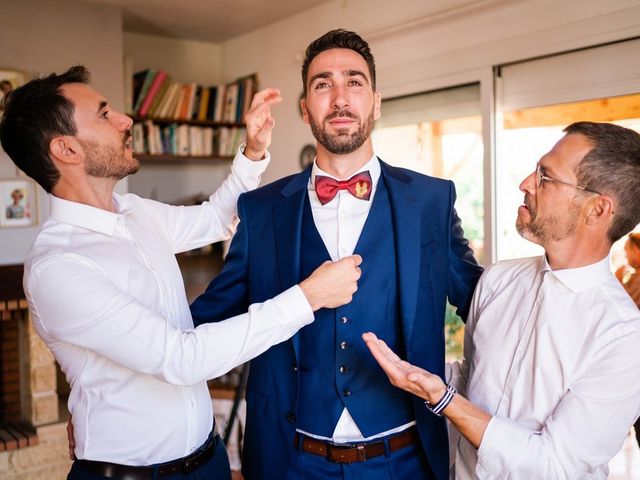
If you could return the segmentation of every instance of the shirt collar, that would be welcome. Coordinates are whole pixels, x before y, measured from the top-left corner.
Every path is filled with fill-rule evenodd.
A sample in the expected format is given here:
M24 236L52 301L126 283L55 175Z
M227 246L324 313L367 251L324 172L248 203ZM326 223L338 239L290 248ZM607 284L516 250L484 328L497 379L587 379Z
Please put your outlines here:
M554 270L550 266L544 254L541 261L540 270L551 272L557 279L574 292L578 293L600 285L611 276L610 261L610 256L608 255L598 262L588 265L582 267Z
M364 171L369 171L372 182L372 191L374 190L381 174L381 168L380 163L377 157L374 153L370 160L354 173L352 176ZM313 164L310 180L311 184L309 188L315 192L315 177L318 175L322 175L339 180L336 177L325 172L317 165L317 157Z
M50 194L50 216L55 220L104 234L108 235L112 235L119 217L124 214L128 213L132 208L131 203L124 197L114 193L113 198L114 206L117 213L110 212L102 209L87 205L63 199Z

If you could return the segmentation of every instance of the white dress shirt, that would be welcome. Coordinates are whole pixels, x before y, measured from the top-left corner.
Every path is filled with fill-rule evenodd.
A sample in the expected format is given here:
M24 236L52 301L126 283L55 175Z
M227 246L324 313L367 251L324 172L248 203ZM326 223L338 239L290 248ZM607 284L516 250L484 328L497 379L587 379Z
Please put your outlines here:
M335 198L324 205L321 204L315 191L315 177L320 174L338 180L341 180L325 172L314 162L308 187L309 200L315 225L332 260L335 261L353 254L370 210L377 188L381 173L381 169L379 161L375 154L367 163L352 175L368 170L372 179L371 195L368 201L357 198L346 190L339 190ZM367 437L364 437L346 408L345 407L330 439L310 432L300 431L312 437L340 443L371 440L404 430L415 422Z
M252 162L239 153L233 163L230 175L219 189L202 206L174 207L130 194L113 196L115 213L51 196L51 216L43 225L26 259L24 285L35 329L53 352L71 386L68 408L72 414L77 458L133 465L149 465L183 457L200 446L211 432L213 416L210 397L205 380L222 374L291 336L301 327L313 321L313 313L302 291L296 286L269 301L251 306L249 312L225 322L203 325L194 330L181 274L174 254L228 238L234 231L237 198L242 192L256 187L268 161Z
M452 365L453 382L472 403L493 415L477 451L463 436L459 438L455 468L455 479L606 479L608 472L607 463L619 450L631 425L640 413L640 313L610 271L609 258L585 267L552 271L544 256L497 263L485 271L476 289L466 327L464 361Z

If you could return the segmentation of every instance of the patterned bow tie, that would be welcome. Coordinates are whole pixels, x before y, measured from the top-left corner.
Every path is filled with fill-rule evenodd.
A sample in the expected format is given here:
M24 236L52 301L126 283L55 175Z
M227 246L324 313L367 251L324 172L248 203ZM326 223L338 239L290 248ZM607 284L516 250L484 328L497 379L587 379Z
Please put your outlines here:
M370 173L367 171L359 173L344 181L336 180L330 177L318 175L315 178L315 186L316 192L321 204L324 205L332 200L337 194L339 190L347 190L356 198L368 201L370 199L372 182Z

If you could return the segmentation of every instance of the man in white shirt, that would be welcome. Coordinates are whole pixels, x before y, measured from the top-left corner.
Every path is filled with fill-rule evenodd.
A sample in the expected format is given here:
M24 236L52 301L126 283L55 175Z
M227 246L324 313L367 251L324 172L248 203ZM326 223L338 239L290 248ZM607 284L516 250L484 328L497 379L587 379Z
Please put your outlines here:
M535 171L519 185L525 200L519 208L516 225L521 236L544 247L545 256L498 262L485 272L476 289L465 331L464 359L451 365L448 386L439 377L401 360L374 334L364 334L365 341L394 384L425 399L427 408L439 415L444 414L463 436L455 437L455 479L536 478L606 479L608 473L607 462L618 452L631 426L640 413L640 357L636 354L640 338L640 313L611 272L609 253L612 244L640 223L640 135L632 130L606 123L576 122L565 129L566 135L539 161Z
M220 188L201 206L173 207L130 194L120 195L113 193L117 181L138 170L138 161L132 156L130 118L112 109L100 94L87 85L88 71L79 65L62 74L35 80L10 93L0 128L2 146L16 164L50 193L51 216L45 221L25 261L24 287L35 328L55 355L72 387L68 405L73 417L76 461L68 478L74 479L230 478L227 455L218 437L212 434L213 416L206 380L222 374L284 340L314 320L313 310L349 302L357 287L359 256L323 265L307 279L231 320L194 329L181 276L174 254L228 238L233 233L238 195L257 186L268 161L266 151L274 124L269 108L281 99L277 90L258 92L246 117L248 141L243 153L236 155L230 174Z

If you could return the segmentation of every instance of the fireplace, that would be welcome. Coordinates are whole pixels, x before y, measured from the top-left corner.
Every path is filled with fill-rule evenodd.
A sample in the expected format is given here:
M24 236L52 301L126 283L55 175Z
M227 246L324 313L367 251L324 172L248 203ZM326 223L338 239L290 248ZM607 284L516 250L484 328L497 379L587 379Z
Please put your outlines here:
M60 420L58 392L57 367L52 354L35 332L30 319L27 304L22 288L22 265L0 267L0 478L10 480L23 478L38 479L65 479L70 466L67 450L66 420Z

